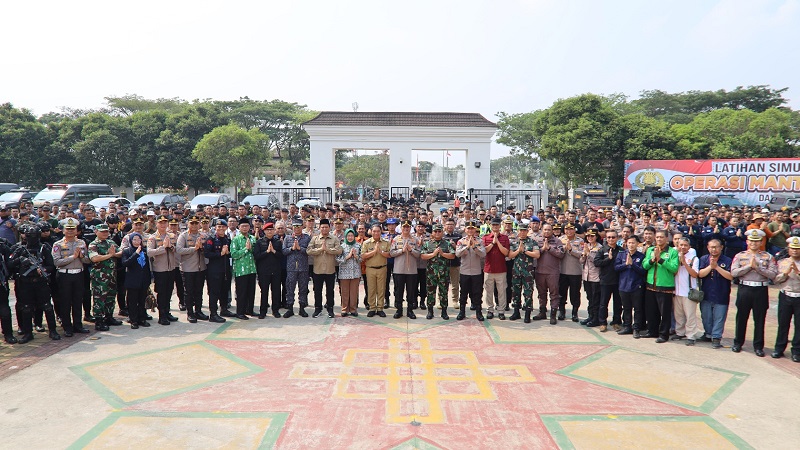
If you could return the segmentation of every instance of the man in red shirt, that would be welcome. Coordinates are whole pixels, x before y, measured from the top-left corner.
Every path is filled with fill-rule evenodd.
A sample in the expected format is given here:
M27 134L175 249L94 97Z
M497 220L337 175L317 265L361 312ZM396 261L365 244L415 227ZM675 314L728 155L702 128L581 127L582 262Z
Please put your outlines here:
M508 237L500 232L501 219L496 217L491 220L491 232L483 236L483 243L486 249L486 255L484 267L485 278L484 283L484 289L487 301L487 314L486 319L493 319L495 304L494 299L495 289L497 293L497 304L498 318L505 321L504 311L507 303L506 292L506 273L507 269L505 259L508 254L510 246L510 242Z

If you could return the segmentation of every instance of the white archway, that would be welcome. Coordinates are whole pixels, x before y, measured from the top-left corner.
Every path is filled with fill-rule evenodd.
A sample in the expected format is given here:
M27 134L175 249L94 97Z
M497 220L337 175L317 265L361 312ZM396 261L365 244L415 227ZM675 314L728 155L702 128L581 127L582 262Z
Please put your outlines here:
M389 187L406 187L412 185L412 150L466 151L465 188L490 188L490 152L491 140L496 130L496 125L477 113L370 112L321 112L318 116L303 124L310 137L310 161L309 184L316 187L335 187L335 151L339 149L374 149L389 150L390 164Z

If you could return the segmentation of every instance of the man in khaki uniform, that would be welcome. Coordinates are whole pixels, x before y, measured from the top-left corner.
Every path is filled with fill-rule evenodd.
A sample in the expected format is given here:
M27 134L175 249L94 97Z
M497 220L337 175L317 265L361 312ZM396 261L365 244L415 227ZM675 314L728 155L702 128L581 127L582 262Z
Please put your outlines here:
M371 231L372 237L363 243L361 256L366 266L367 287L369 310L367 317L374 317L376 314L381 317L386 317L384 311L386 272L387 259L390 257L390 246L389 242L381 238L381 226L377 224L372 226Z

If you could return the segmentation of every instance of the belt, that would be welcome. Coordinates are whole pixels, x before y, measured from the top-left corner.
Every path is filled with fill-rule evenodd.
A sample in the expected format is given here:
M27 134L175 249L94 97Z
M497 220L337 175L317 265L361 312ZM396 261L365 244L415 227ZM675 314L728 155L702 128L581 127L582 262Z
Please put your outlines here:
M800 298L800 293L790 292L785 291L781 291L785 296L793 298Z
M768 286L769 282L764 282L744 281L740 281L740 284L745 286L756 287L761 287Z
M377 266L373 267L371 266L367 266L367 268L372 269L380 269L386 267L386 265L381 265L383 266Z
M59 274L60 273L69 274L77 274L82 272L84 270L82 269L58 269Z

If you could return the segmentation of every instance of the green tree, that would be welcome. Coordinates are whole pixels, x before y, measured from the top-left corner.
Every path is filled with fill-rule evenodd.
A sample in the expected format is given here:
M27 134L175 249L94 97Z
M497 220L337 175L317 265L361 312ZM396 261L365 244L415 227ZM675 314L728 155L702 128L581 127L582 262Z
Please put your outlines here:
M540 166L539 161L532 157L527 155L512 155L493 160L491 161L490 172L491 183L531 183L542 178L540 171Z
M352 159L338 170L340 179L348 186L355 187L367 186L374 187L388 186L389 178L389 155L385 152L373 155L362 155Z
M619 122L622 134L622 142L625 159L640 160L654 159L658 160L667 159L679 159L692 156L689 152L679 151L677 144L678 140L669 124L660 120L638 114L619 117Z
M130 116L138 112L153 111L160 111L174 113L180 112L188 106L187 102L179 98L163 99L149 100L135 94L129 94L119 97L109 96L105 98L108 106L109 114L116 115Z
M224 185L249 185L258 167L262 166L269 155L269 144L267 136L256 129L246 130L235 124L230 124L216 128L204 136L197 144L191 155L202 164L205 170L209 173L212 180Z
M58 154L49 147L50 140L46 128L28 110L15 108L10 103L0 105L0 177L3 181L12 182L31 187L44 185L56 173Z

